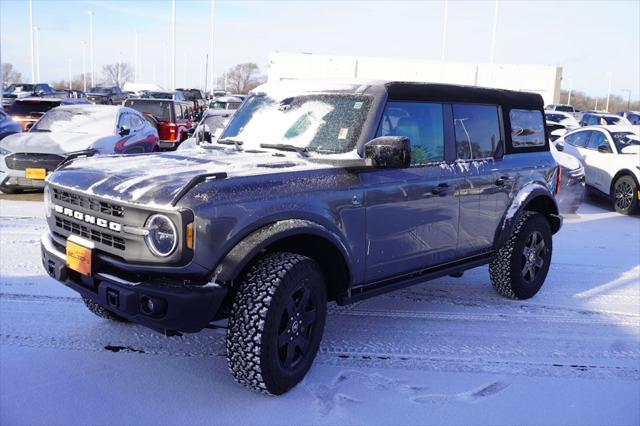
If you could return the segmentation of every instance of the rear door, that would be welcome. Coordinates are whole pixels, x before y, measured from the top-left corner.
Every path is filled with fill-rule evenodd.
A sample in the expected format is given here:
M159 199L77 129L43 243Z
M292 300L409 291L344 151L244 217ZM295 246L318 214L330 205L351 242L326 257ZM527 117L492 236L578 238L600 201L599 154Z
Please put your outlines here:
M497 105L465 104L453 104L453 115L455 127L456 168L464 180L459 192L460 202L460 217L458 239L458 248L460 255L470 255L492 246L497 228L505 211L508 198L501 195L512 182L512 178L506 171L503 176L498 174L495 161L502 156L504 139L501 128L500 111Z
M454 259L457 239L459 207L457 193L461 180L445 159L452 158L452 152L447 153L445 141L452 138L452 122L449 106L437 103L398 101L388 101L378 131L377 136L405 136L410 139L412 151L412 165L405 169L373 169L362 172L361 176L365 187L367 264L366 269L366 281L373 281L436 265Z

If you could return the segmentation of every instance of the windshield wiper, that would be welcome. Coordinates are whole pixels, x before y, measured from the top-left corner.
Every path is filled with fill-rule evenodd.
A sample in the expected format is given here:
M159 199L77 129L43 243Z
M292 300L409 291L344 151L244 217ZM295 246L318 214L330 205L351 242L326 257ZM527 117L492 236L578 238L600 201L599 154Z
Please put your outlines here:
M244 142L231 138L221 138L223 139L218 139L217 142L221 144L231 145L235 145L236 150L241 151L242 151L242 146Z
M262 148L271 148L279 150L288 151L293 151L299 154L304 157L309 157L309 151L308 149L289 144L279 144L261 143L259 146Z
M51 130L45 129L30 129L31 132L51 132Z

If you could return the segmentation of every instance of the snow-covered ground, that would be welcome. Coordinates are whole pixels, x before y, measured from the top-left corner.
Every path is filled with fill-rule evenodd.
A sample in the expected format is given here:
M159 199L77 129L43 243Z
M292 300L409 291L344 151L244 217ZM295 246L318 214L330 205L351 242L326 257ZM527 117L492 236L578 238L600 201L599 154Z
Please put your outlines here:
M39 237L45 230L41 202L0 199L0 424L286 424L640 424L640 218L620 216L593 204L583 204L577 216L566 218L564 227L554 239L553 267L541 292L528 302L501 299L491 288L486 266L468 272L461 278L444 278L341 308L332 305L320 354L304 382L282 397L264 397L236 385L226 367L223 330L168 338L139 326L115 324L99 319L87 311L76 294L44 275L40 262Z

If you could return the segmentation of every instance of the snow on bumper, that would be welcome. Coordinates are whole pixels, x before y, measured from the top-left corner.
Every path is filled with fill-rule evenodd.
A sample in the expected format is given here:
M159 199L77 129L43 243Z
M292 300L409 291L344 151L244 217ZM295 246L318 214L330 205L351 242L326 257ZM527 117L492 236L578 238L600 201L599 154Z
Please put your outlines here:
M227 294L226 288L213 284L197 286L193 285L173 284L153 280L133 282L109 273L98 272L90 276L83 276L67 267L64 248L54 241L48 232L41 237L42 263L48 275L106 309L132 322L140 324L155 330L167 332L197 332L206 327L215 317Z

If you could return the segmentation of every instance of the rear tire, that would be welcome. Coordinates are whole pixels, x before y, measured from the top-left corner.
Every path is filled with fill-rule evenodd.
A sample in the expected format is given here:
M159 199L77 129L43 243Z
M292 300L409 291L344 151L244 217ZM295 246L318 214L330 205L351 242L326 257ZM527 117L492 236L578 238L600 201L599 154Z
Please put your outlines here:
M6 194L19 194L23 193L23 190L18 188L14 188L0 187L0 191L1 191Z
M552 234L547 220L539 213L524 211L515 218L511 234L509 238L491 262L489 268L490 277L493 285L497 292L505 297L513 299L528 299L535 295L543 284L549 269L552 255Z
M323 332L326 315L326 291L323 276L316 262L305 256L284 252L264 255L251 268L241 283L233 303L227 334L227 353L228 365L237 382L251 389L267 394L281 395L291 389L302 380L309 369L318 351Z
M616 212L627 215L634 214L638 211L639 200L638 187L635 181L631 176L626 175L618 178L613 186L612 203Z
M112 321L124 323L128 323L128 320L113 313L104 308L88 298L82 297L82 299L88 309L98 317Z

